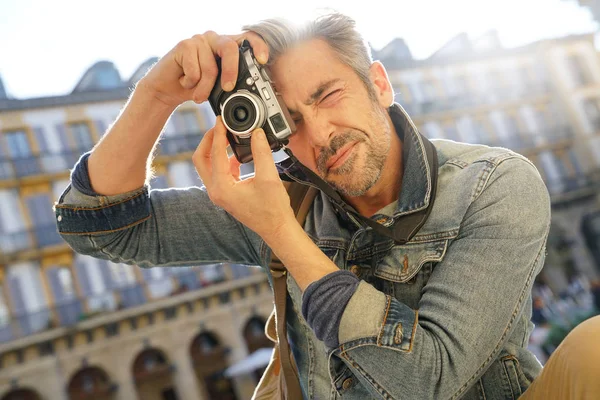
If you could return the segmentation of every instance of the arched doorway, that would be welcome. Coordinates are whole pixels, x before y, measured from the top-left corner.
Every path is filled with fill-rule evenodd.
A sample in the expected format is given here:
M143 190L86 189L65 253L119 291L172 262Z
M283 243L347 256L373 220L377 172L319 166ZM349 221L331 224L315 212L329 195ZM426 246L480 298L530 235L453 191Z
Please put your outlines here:
M227 350L221 345L214 334L207 332L203 332L196 336L190 347L190 353L197 377L200 382L205 387L208 398L218 400L237 400L231 380L224 376L224 371L227 367L226 354Z
M24 389L16 389L9 392L2 397L1 400L40 400L40 396L36 392L32 390L23 388Z
M135 384L139 399L150 400L177 400L178 398L172 380L172 368L163 352L155 348L149 348L142 351L135 359L132 367L132 371Z
M69 382L68 389L69 400L112 400L117 389L117 385L111 382L109 377L105 371L98 367L85 367L76 373L75 373Z
M274 348L274 343L267 338L265 334L265 321L261 318L257 316L253 316L247 323L243 331L243 335L245 340L249 355L262 348ZM254 370L253 374L258 382L262 376L267 366Z

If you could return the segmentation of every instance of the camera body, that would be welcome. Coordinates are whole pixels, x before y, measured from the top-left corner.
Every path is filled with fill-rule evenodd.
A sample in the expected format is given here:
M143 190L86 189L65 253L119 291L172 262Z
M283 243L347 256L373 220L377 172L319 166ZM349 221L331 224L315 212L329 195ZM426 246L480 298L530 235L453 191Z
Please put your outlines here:
M258 128L263 128L272 151L277 151L287 144L287 138L296 130L295 125L281 96L277 92L266 66L261 65L257 62L247 41L245 41L240 48L238 74L234 89L228 93L221 88L221 66L219 58L217 62L219 73L208 99L215 115L221 115L223 122L227 129L227 137L234 155L242 163L246 163L252 160L251 143L251 136L253 131Z

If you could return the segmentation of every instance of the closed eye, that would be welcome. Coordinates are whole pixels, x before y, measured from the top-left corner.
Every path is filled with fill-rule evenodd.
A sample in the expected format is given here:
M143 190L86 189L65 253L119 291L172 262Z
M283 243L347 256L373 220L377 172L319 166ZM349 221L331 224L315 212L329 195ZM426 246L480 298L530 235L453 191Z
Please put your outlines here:
M339 93L340 91L341 93L341 89L336 89L338 90L335 90L326 95L322 100L323 101L328 98L335 94Z

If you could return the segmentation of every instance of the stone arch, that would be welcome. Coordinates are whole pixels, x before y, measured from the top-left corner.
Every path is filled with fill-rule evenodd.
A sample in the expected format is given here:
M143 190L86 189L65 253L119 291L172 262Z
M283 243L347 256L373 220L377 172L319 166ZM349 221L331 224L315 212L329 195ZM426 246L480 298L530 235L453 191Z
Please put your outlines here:
M161 400L165 398L177 398L172 376L173 368L164 352L158 348L150 347L139 352L132 364L132 373L139 399L150 400ZM176 397L166 397L168 392L170 396Z
M213 399L232 400L237 400L233 387L232 381L224 375L224 371L228 367L227 356L229 349L222 346L217 336L213 332L204 331L195 336L190 345L190 356L200 385L204 387L209 398Z
M111 382L110 378L106 372L101 368L96 366L90 366L82 368L75 373L70 380L68 386L68 392L69 400L112 400L117 389L117 385Z
M265 325L266 321L262 317L255 315L250 318L247 322L243 330L243 335L249 354L251 354L257 350L261 348L272 348L275 344L267 338L265 334Z
M41 398L37 392L31 389L25 388L15 389L10 391L3 396L0 400L40 400Z
M262 348L273 348L275 343L268 339L265 333L265 327L266 321L260 316L254 314L247 322L244 328L243 333L249 355ZM258 383L264 373L266 367L258 368L252 373Z

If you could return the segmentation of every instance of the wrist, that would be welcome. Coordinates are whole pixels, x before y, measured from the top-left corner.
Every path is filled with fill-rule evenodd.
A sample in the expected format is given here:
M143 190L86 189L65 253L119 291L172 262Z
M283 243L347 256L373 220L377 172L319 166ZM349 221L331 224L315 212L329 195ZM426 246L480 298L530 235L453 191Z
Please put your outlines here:
M261 236L267 245L271 248L277 248L289 241L293 237L297 237L297 235L306 235L304 231L293 214L291 216L287 216L279 220L278 223L272 225L272 228L267 232Z
M132 96L132 102L134 99L149 106L158 111L161 111L170 115L180 105L175 103L172 97L166 96L159 91L155 89L152 85L147 82L147 77L143 77L137 83Z

